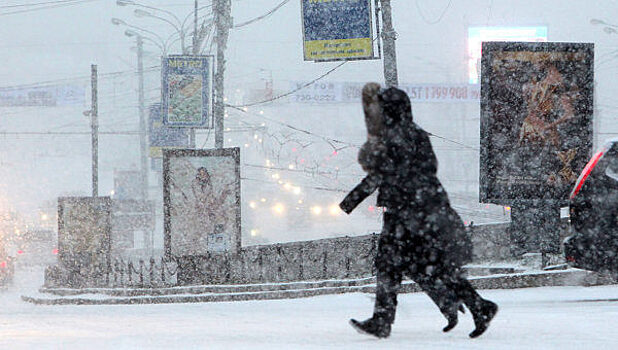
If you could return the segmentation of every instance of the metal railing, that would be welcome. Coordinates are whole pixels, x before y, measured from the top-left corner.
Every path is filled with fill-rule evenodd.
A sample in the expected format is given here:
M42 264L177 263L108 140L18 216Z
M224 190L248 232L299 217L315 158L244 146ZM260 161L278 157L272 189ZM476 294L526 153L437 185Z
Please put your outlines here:
M156 259L152 256L147 262L141 259L136 263L130 259L126 259L118 258L113 261L110 268L110 274L109 283L110 287L158 288L175 286L177 281L177 273L178 271L176 263L172 261L167 261L163 258Z

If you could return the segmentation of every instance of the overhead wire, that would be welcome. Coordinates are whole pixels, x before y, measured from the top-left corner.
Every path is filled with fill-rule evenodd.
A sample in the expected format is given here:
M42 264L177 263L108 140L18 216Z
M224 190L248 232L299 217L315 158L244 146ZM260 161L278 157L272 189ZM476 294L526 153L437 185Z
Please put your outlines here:
M439 16L435 21L430 21L426 18L421 9L419 4L419 0L416 0L415 2L417 9L419 13L424 22L431 25L439 23L443 18L447 11L451 6L452 4L452 0L450 0Z
M233 26L233 28L238 28L254 23L258 21L266 18L270 16L290 1L291 0L285 0L282 2L274 8L262 15L253 19L249 20Z
M91 79L91 75L85 75L69 78L65 78L32 83L15 85L5 86L0 86L0 90L21 89L26 88L30 88L47 87L69 82L78 81L88 81ZM138 73L134 69L130 70L118 71L106 73L99 73L98 78L101 79L105 79L112 78L118 76L137 75ZM144 72L149 72L155 70L160 69L161 65L157 65L144 68Z
M52 0L54 1L49 1L34 3L19 4L9 5L4 5L0 6L0 9L9 8L28 7L44 5L67 3L79 1L80 0Z
M292 90L282 94L276 96L272 98L247 104L240 105L234 106L236 105L227 105L228 107L235 108L249 107L262 104L268 103L282 98L288 96L309 86L322 79L338 69L350 61L343 61L343 62L324 73L318 77Z
M31 8L9 12L0 12L0 16L13 15L15 14L26 13L43 10L64 7L71 6L90 2L101 1L99 0L74 0L76 1L66 2L61 2L55 5L42 6L33 8Z

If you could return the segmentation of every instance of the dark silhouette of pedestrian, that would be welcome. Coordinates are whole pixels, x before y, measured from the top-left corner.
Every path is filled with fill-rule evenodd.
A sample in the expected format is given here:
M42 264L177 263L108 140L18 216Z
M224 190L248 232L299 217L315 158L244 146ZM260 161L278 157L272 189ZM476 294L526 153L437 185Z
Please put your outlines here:
M350 320L351 324L360 332L384 338L389 336L395 317L398 291L404 274L413 279L436 304L449 323L442 331L447 332L454 328L458 322L457 313L463 303L472 313L476 329L469 334L472 338L480 336L487 328L498 309L496 304L481 297L462 274L461 266L471 260L472 250L470 239L459 216L451 206L446 192L437 177L437 161L427 133L413 122L410 100L404 91L394 88L377 91L381 115L370 115L369 118L381 118L380 142L365 143L359 153L359 161L368 174L341 202L340 207L348 214L367 197L377 189L378 193L377 205L387 208L383 220L383 228L379 238L376 260L377 279L376 298L373 316L365 321ZM371 99L364 94L370 89L363 89L363 103ZM364 108L366 121L369 109Z

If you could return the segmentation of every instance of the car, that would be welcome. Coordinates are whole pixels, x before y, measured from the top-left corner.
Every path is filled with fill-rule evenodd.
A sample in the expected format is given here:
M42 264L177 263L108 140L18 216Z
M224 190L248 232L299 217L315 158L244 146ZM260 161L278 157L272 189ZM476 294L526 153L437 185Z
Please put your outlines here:
M13 260L7 253L1 241L0 242L0 287L4 287L11 283L13 279L14 273L14 264Z
M564 249L566 261L570 266L610 274L614 279L618 279L618 138L608 141L598 152L594 154L581 173L571 193L569 209L572 235L566 238L564 242Z
M55 264L57 260L58 249L57 251L56 235L53 230L43 229L33 229L27 231L21 235L18 242L17 259L18 266L30 267L35 266L46 266Z

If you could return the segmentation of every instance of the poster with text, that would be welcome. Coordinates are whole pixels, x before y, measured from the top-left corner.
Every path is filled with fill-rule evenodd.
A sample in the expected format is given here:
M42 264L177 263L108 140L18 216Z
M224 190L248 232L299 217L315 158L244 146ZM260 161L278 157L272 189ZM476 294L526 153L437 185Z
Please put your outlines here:
M358 59L369 59L374 58L372 34L372 12L370 0L339 0L335 1L313 0L301 0L303 29L304 55L304 61L324 61Z
M593 44L574 43L484 42L482 46L481 107L480 202L510 204L515 200L565 200L592 151L593 78Z
M209 119L211 106L211 60L211 56L168 56L163 58L162 67L162 110L164 125L178 127L205 128L210 127Z

